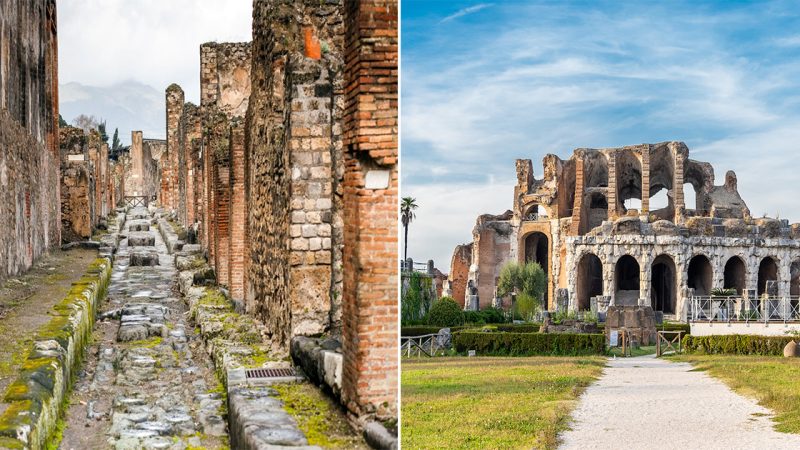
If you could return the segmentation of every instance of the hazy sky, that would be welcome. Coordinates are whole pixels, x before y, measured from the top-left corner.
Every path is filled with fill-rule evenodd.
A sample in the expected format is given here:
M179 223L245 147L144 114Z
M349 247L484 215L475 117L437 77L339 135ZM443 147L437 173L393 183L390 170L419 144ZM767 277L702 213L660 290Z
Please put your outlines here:
M609 147L674 140L686 141L692 158L713 163L718 186L729 168L738 172L739 190L754 216L767 214L800 222L800 186L796 156L800 147L800 11L796 3L692 2L499 2L403 0L402 15L402 195L415 197L420 207L410 230L409 256L417 260L434 259L438 268L448 271L454 245L470 241L476 217L482 213L499 214L512 207L516 157L533 159L535 177L542 177L542 157L550 152L567 159L575 147Z
M141 92L139 96L150 96L155 93L144 88L149 86L163 98L166 87L174 81L183 87L187 101L199 103L199 45L207 41L230 42L250 41L252 33L252 0L64 0L58 2L59 66L59 83L67 87L60 93L62 105L69 101L84 100L80 105L80 109L96 109L85 113L105 117L114 112L104 111L110 104L124 109L126 105L114 105L112 101L116 88L124 92L117 99L124 98L125 91ZM124 101L134 115L141 114L143 123L164 124L164 102L157 108L154 102L137 101L135 93L133 99ZM84 89L74 83L101 89ZM127 141L130 132L119 132ZM115 124L109 122L108 126L113 130ZM92 95L105 98L84 98ZM71 116L64 119L71 122Z

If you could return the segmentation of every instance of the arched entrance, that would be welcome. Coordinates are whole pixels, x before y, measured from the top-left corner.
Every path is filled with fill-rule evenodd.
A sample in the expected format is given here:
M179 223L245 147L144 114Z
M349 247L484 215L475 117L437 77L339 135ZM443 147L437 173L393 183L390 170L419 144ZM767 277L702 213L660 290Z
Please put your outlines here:
M744 262L739 256L734 256L727 261L724 270L724 282L723 287L726 289L735 289L737 294L741 295L744 292L746 284L746 267Z
M537 262L541 266L545 273L548 273L548 255L549 251L548 238L544 233L539 232L535 232L525 236L525 262Z
M759 265L757 294L761 296L766 293L770 295L777 295L777 292L768 292L768 285L773 285L767 281L778 281L778 265L776 259L768 256L763 259Z
M591 297L598 296L603 294L603 287L602 264L599 258L591 252L582 257L578 265L576 294L578 310L586 310L590 309L590 301Z
M790 267L790 296L800 296L800 259L793 261Z
M661 311L667 314L674 314L676 309L676 270L674 262L670 256L662 254L657 257L652 264L651 283L651 306L656 311Z
M713 281L713 271L711 263L705 255L696 255L691 259L688 267L687 286L694 289L694 294L700 296L710 295Z
M617 261L615 268L615 305L637 305L640 294L640 267L638 261L633 257L629 255L625 255Z

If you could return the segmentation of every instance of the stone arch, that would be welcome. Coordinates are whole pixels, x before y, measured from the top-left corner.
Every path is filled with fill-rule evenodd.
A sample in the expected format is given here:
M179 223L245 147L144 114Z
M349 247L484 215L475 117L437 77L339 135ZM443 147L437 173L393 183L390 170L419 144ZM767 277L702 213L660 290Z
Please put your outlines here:
M668 146L655 146L650 151L650 174L649 178L650 212L655 215L660 219L671 220L674 213L674 202L671 194L674 188L675 159L671 150ZM653 200L663 199L663 206Z
M779 267L777 258L771 256L767 256L759 263L757 287L757 291L758 297L768 292L768 281L779 281Z
M572 215L574 206L576 182L576 163L574 158L566 161L564 163L561 175L558 179L558 215L561 217L568 217Z
M615 265L614 278L615 305L637 305L640 294L640 284L641 272L639 263L632 255L625 255L618 259Z
M548 209L544 206L535 202L525 205L523 212L522 220L526 220L535 221L541 218L546 218L550 216Z
M709 259L704 254L696 254L689 262L687 269L687 287L693 289L695 294L701 296L710 295L713 283L713 268Z
M723 288L728 289L736 289L737 294L742 295L746 288L746 265L743 259L738 256L734 256L729 258L724 267L724 277Z
M524 246L524 263L537 262L541 266L545 273L549 272L549 268L548 264L549 258L549 240L546 234L537 231L529 233L523 238Z
M677 303L677 291L676 266L674 260L669 255L661 254L654 259L651 268L651 305L655 311L661 311L667 314L675 314Z
M578 310L588 310L590 307L590 301L591 297L598 296L603 294L603 268L601 260L593 253L586 253L580 258L577 268L576 303Z

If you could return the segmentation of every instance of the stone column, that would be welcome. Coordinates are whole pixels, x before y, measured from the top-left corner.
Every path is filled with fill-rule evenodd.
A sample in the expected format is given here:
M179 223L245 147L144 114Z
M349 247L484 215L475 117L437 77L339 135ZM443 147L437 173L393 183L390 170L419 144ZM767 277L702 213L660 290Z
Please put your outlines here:
M243 300L244 296L245 276L245 257L247 248L246 235L245 161L244 135L244 126L242 121L235 121L231 128L230 142L231 150L231 160L230 183L231 188L230 251L230 291L231 297L237 300Z
M609 220L615 220L618 214L618 208L617 204L618 194L617 189L616 158L617 154L616 151L611 151L609 155L609 160L608 164L609 170L607 194L608 212L608 216Z
M641 147L642 163L642 186L641 190L642 194L641 203L641 214L649 214L650 182L650 145L646 144Z

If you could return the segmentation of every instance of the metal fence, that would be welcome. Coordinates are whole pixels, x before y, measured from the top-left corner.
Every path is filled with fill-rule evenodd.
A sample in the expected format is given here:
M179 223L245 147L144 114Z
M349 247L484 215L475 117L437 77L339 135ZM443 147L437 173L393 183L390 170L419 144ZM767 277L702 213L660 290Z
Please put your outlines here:
M800 296L772 297L753 298L735 297L693 296L691 300L689 315L689 321L722 322L784 322L800 322Z

